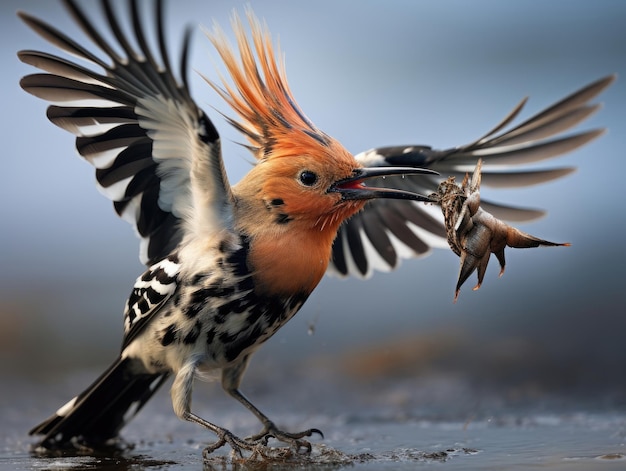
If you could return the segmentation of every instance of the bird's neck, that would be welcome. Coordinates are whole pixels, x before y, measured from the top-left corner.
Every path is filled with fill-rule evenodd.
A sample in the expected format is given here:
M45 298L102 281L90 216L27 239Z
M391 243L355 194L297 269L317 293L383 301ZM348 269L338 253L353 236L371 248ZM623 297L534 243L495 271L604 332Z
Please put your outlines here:
M309 221L291 220L281 222L273 215L269 213L262 202L257 202L249 198L236 204L235 219L236 230L247 238L249 245L248 264L255 280L255 287L261 294L285 296L300 294L308 296L321 280L328 266L332 246L340 221L334 220L326 224L314 224Z
M258 233L250 241L249 263L254 273L255 283L259 290L273 295L290 296L296 294L309 295L317 285L326 271L330 257L332 244L336 231L306 231L286 230L279 233Z

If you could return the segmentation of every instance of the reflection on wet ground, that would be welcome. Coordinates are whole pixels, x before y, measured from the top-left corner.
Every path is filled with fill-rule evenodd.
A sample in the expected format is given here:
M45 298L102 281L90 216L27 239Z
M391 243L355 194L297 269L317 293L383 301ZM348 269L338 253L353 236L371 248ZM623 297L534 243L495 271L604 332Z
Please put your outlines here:
M429 373L419 377L397 374L374 377L357 370L312 365L304 369L287 369L271 372L256 368L244 385L245 392L281 426L288 430L316 427L324 432L324 438L314 437L312 455L299 455L279 449L273 450L271 458L251 457L247 460L233 460L227 449L221 449L203 463L202 449L215 438L195 425L178 421L172 412L167 390L161 391L123 432L127 447L123 451L95 454L40 455L31 451L32 440L24 431L51 412L96 375L98 371L88 371L51 380L10 380L4 383L0 414L2 443L0 469L75 470L133 470L148 469L185 470L277 470L290 469L327 470L340 468L407 470L435 463L442 469L484 470L525 469L532 467L554 470L609 470L626 469L626 409L617 394L592 397L577 397L526 390L479 388L459 375ZM197 413L244 436L257 432L260 427L255 418L222 393L218 385L199 383L194 392L194 407Z
M563 469L608 470L624 469L626 462L624 446L625 417L579 414L575 416L550 416L495 418L476 422L471 424L412 420L354 424L323 419L331 436L314 445L312 455L304 456L277 452L272 459L233 460L226 452L211 457L209 461L203 463L202 454L203 443L191 437L190 430L185 433L176 433L176 438L146 439L138 438L136 428L129 438L138 440L133 448L121 453L107 455L44 457L28 453L25 442L12 449L7 444L0 460L1 469L133 470L138 469L272 470L295 469L322 470L356 467L362 469L415 469L416 465L435 463L450 469L479 469L490 470L540 468L559 470ZM146 434L153 437L159 432L153 429L151 417L142 424L153 431Z

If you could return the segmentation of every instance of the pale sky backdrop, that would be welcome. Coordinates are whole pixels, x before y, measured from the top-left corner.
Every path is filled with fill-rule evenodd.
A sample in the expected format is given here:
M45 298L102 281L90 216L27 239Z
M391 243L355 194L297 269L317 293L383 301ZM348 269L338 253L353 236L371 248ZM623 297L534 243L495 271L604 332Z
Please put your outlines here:
M215 78L216 56L198 26L218 22L228 30L229 13L250 3L257 15L265 19L284 50L291 87L301 107L316 124L355 153L378 145L425 144L444 148L469 142L491 128L524 96L530 95L524 118L588 83L611 73L619 73L618 81L599 98L606 106L578 129L607 127L610 131L597 141L544 166L578 166L577 173L554 183L517 191L485 190L487 198L549 210L548 217L520 228L545 239L571 242L573 247L507 252L507 273L498 280L496 260L492 260L481 291L471 292L473 278L467 282L456 305L452 301L459 260L449 251L438 250L426 259L405 261L399 270L364 281L325 278L298 316L260 351L264 358L297 358L388 342L414 335L417 340L449 330L470 339L466 354L475 347L510 345L502 339L520 340L545 354L546 363L578 365L587 372L615 367L613 377L625 382L626 282L626 200L623 189L626 166L626 2L612 0L478 1L292 1L171 1L168 6L167 25L172 56L177 54L183 27L190 22L197 25L190 64L194 70ZM135 278L141 273L136 240L128 225L115 217L110 203L95 190L93 169L76 155L73 137L48 122L45 116L46 103L23 92L18 85L19 78L36 70L18 62L15 51L29 48L57 52L20 22L14 12L20 8L43 18L82 41L82 35L57 1L5 0L0 5L2 171L0 175L0 341L1 365L14 373L29 374L57 366L73 368L93 358L102 366L115 356L121 338L121 310ZM250 155L234 143L242 140L214 109L229 111L210 88L191 71L193 96L214 120L224 139L224 151L231 181L236 182L249 168ZM309 324L315 324L315 335L307 335ZM98 2L85 2L94 13Z

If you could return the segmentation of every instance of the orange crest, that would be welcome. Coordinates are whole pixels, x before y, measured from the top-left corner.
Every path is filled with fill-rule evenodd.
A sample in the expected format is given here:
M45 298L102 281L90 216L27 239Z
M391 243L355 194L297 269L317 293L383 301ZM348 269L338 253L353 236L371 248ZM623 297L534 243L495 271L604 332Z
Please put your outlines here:
M277 61L280 52L278 47L273 47L270 34L266 26L262 26L252 11L248 8L247 16L250 26L252 43L248 40L244 26L236 12L232 21L233 29L236 35L239 52L239 58L228 42L223 31L216 25L209 38L221 57L232 79L233 85L228 84L222 76L222 87L207 79L207 81L240 117L239 121L228 118L231 123L246 136L250 144L250 148L258 159L272 158L293 155L310 154L313 147L328 147L334 144L333 140L314 126L297 105L292 95L287 82L283 60Z

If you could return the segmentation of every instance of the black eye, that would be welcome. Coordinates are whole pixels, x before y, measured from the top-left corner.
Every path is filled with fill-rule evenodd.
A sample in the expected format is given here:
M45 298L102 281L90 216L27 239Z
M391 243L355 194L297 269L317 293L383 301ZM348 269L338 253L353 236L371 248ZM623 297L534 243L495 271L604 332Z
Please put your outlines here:
M299 175L299 180L303 185L308 186L312 186L316 184L318 180L318 176L317 174L313 172L308 170L303 170Z

